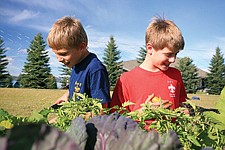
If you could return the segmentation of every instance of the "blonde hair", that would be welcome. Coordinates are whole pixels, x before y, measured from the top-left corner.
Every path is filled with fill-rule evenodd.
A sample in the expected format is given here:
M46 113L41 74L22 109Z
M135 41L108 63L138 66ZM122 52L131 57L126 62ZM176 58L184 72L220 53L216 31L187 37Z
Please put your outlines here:
M179 28L170 20L166 20L159 17L154 17L147 28L146 33L145 40L147 46L147 43L151 43L154 49L155 48L157 50L162 49L166 47L170 48L172 50L182 50L184 47L184 40L181 32Z
M47 40L49 47L55 49L70 48L78 48L82 42L88 43L88 39L85 31L81 23L78 19L71 17L63 17L55 22L50 30L48 35Z

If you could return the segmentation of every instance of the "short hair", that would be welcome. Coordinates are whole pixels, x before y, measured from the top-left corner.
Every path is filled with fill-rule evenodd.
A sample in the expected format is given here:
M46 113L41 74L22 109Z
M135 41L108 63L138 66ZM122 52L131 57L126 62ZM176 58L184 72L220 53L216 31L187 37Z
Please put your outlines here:
M169 49L182 50L184 47L184 43L185 45L184 39L180 30L174 23L174 22L170 20L166 20L160 17L154 17L147 28L146 32L145 41L147 46L147 43L151 43L152 45L156 50L165 48L166 47L171 48Z
M48 35L47 40L49 47L55 49L70 48L75 48L79 47L82 42L88 43L88 39L85 31L80 21L77 19L73 17L67 17L67 16L60 19L55 22L50 30Z

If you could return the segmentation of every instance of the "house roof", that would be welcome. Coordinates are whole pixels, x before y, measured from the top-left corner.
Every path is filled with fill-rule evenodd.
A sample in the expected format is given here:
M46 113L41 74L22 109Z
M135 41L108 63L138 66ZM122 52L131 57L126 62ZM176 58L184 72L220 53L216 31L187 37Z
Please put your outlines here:
M136 61L138 60L127 60L129 61L124 61L122 62L123 68L125 71L129 71L139 65L140 64ZM198 76L202 78L208 77L207 76L207 72L201 69L197 68ZM171 64L171 67L174 67L178 65L180 59L178 57L175 62Z

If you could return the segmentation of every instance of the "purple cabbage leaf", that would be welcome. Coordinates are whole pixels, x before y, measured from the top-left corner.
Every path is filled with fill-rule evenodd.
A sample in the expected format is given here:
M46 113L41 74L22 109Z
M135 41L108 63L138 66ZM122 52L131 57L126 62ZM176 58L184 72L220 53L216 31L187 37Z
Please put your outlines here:
M60 131L57 129L53 127L51 127L45 124L30 124L26 125L16 126L11 129L7 131L6 135L0 137L0 149L3 150L18 150L16 149L25 150L48 150L52 149L65 150L80 150L79 146L65 133Z
M87 141L88 135L86 131L86 125L84 119L82 117L79 117L75 118L72 122L70 126L67 130L66 133L73 139L75 143L77 143L82 150L86 148L85 147Z

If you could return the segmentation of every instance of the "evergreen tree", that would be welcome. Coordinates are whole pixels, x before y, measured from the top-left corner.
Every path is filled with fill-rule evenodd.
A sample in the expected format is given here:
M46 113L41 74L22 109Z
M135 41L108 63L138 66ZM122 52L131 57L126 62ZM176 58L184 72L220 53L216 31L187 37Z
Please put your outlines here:
M38 33L31 42L29 49L27 49L27 54L28 52L27 58L27 62L25 62L24 69L23 67L22 73L19 78L20 78L20 84L25 88L38 88L43 89L50 88L48 84L51 83L52 85L52 76L50 67L49 62L48 51L45 50L46 44L42 37L41 33Z
M68 88L69 81L71 72L72 71L71 68L69 68L64 65L61 66L63 67L59 67L59 71L62 73L60 75L62 76L60 78L61 88L65 89Z
M199 79L196 66L193 64L193 60L188 57L183 57L185 58L181 58L179 62L179 65L177 66L176 67L181 71L182 77L186 90L187 93L196 93L197 91Z
M139 64L140 64L145 60L146 54L147 53L145 47L143 48L144 47L140 47L139 53L137 58L136 59Z
M120 55L121 51L117 50L117 45L116 47L115 41L113 37L114 36L110 36L110 41L108 42L107 47L104 52L103 62L105 65L109 75L109 79L111 88L111 90L113 90L117 81L117 80L122 73L123 72L122 67L122 61L119 61L120 57L121 59Z
M54 77L51 73L48 78L47 89L57 89L57 82L55 76Z
M209 69L210 73L208 73L207 82L207 88L209 89L208 93L210 94L214 94L219 95L225 85L225 67L223 55L219 47L217 47L216 50L216 54L214 55L213 56L210 62L210 64Z
M9 62L8 63L8 59L7 59L5 54L7 50L4 47L4 43L1 37L0 38L0 87L12 87L12 77L6 69Z

